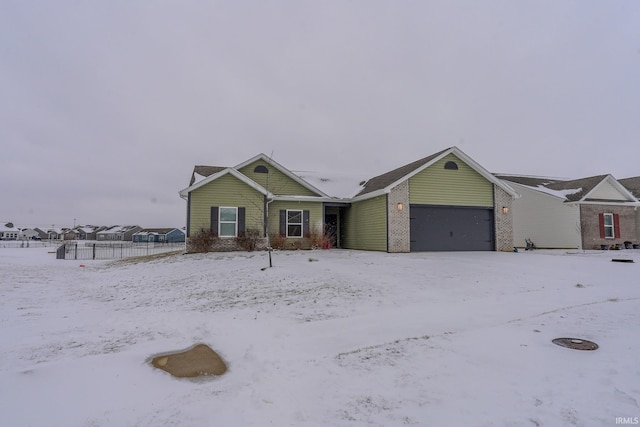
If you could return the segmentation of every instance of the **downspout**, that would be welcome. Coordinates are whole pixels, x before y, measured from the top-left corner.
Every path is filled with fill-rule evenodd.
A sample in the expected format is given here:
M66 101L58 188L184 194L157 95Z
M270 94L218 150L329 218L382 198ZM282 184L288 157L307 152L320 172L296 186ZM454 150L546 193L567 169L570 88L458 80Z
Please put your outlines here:
M272 249L270 243L270 239L268 227L269 213L269 204L275 200L271 199L269 199L265 194L265 227L264 225L265 230L267 246L269 261L269 266L271 269L272 265Z

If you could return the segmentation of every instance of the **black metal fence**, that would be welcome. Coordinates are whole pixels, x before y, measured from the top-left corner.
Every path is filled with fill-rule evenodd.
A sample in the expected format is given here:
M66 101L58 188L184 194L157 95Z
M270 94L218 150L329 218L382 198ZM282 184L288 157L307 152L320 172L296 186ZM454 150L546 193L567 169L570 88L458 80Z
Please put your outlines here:
M169 252L184 250L185 244L180 242L176 243L134 243L130 242L110 243L90 243L80 244L76 242L67 242L58 247L56 254L56 259L77 260L100 260L117 259L151 255Z

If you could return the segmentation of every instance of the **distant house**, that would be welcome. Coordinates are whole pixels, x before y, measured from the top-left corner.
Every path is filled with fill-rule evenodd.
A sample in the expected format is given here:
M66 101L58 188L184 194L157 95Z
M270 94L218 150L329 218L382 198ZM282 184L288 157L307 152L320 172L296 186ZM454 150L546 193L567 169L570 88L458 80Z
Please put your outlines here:
M97 240L97 233L107 227L101 227L88 225L86 226L77 226L65 234L65 240L73 239L74 240Z
M177 228L145 228L133 234L133 242L166 243L185 242L185 233Z
M13 223L8 223L4 224L0 224L0 240L17 240L20 231L19 229L15 227Z
M38 234L38 236L42 239L48 239L48 235L47 232L38 227L35 227L34 229Z
M28 240L41 239L41 237L37 230L33 228L23 228L19 230L18 239L21 240Z
M70 230L69 228L65 227L60 228L54 227L47 229L47 231L48 239L53 240L60 240L64 239L65 234Z
M96 240L101 241L132 241L132 236L134 234L142 229L141 227L136 225L124 226L115 225L104 229L96 233Z
M539 248L566 248L599 249L638 241L636 222L636 208L640 205L636 197L611 175L603 175L571 180L552 178L497 174L499 178L506 181L522 196L515 200L512 207L514 244L519 247L524 247L528 238Z

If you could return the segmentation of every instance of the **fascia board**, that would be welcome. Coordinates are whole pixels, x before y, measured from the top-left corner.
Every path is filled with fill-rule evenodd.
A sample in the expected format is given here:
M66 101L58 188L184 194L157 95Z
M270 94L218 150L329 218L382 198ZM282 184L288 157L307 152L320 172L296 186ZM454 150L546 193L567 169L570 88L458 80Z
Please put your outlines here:
M277 201L289 201L312 202L327 202L350 203L352 199L346 199L327 197L305 196L279 196L275 195L271 197L270 196L270 200Z
M270 158L263 153L262 153L254 157L235 166L234 169L238 170L258 160L262 160L271 165L275 167L281 172L290 178L306 188L324 197L331 197L303 179L296 175L286 168L274 160Z

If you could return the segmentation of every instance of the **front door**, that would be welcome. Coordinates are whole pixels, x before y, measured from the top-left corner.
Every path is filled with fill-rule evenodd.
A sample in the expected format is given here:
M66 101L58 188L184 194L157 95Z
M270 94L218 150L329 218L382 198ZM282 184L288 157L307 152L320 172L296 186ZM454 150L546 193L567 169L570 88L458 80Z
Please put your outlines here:
M325 236L331 244L331 247L334 248L338 247L338 214L325 214L325 219L324 232Z

